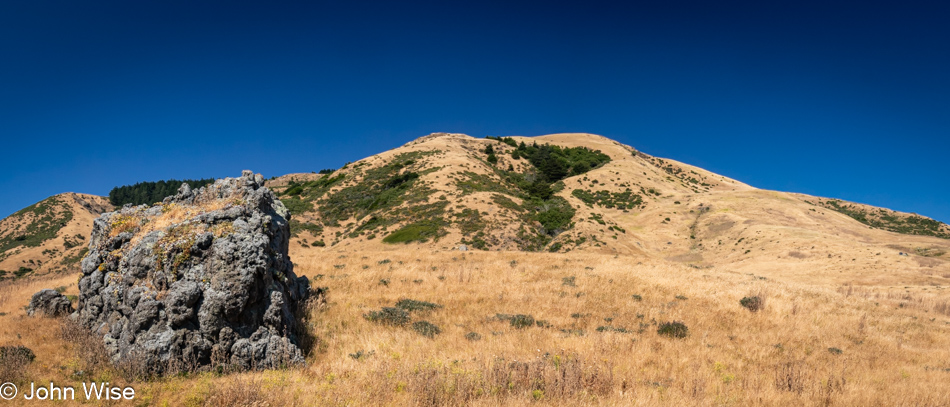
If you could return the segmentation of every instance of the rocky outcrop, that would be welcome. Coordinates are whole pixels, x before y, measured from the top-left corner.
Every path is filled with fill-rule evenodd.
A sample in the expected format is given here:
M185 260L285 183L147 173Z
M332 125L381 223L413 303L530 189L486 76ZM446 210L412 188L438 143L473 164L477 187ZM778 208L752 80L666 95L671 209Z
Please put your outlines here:
M124 207L120 210L104 214L94 222L88 255L83 259L78 311L73 315L83 326L100 335L115 363L144 367L150 373L162 373L181 368L192 368L212 365L245 368L268 368L303 362L302 335L299 313L311 294L308 279L296 277L288 253L289 237L289 212L264 184L263 176L246 171L240 178L227 178L193 191L184 183L178 193L153 206Z
M28 315L32 316L36 315L50 317L58 317L71 314L74 310L70 301L66 296L52 289L43 289L33 295L27 309Z

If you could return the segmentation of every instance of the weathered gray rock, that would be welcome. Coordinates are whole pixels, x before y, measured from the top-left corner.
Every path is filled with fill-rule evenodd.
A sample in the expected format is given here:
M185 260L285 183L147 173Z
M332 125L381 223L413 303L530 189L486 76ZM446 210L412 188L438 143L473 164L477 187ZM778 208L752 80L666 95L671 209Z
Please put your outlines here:
M33 295L27 309L28 315L32 316L37 315L49 317L57 317L72 314L74 310L69 299L61 293L51 289L43 289Z
M194 191L183 185L178 194L154 206L125 207L118 211L104 214L94 222L89 253L83 260L78 311L73 315L84 326L101 336L115 363L146 367L149 373L163 373L183 367L190 368L213 365L246 368L269 368L304 362L301 347L303 331L297 316L311 295L308 279L295 277L289 255L289 212L264 184L262 176L246 170L240 178L226 178Z

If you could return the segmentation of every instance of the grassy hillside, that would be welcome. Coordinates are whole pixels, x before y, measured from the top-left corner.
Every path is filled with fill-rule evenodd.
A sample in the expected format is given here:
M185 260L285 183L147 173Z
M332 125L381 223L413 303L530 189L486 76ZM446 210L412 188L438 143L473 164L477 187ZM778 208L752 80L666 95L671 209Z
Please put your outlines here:
M611 157L598 151L582 147L564 147L548 144L516 142L510 138L502 140L477 140L462 136L444 135L440 140L394 151L383 160L362 160L319 178L300 182L291 180L279 191L282 200L296 216L293 233L308 232L319 245L335 246L348 240L379 241L386 243L437 242L452 232L459 233L449 244L468 244L479 250L504 247L532 251L544 250L554 240L561 232L571 228L575 210L563 197L554 195L564 189L561 181L570 176L580 176L609 162ZM495 217L465 201L472 199L478 201L490 200L505 212ZM499 222L516 227L508 233L495 233ZM453 157L463 157L463 163L454 164Z
M297 174L273 181L283 201L294 214L295 247L325 250L400 250L406 243L443 251L464 245L470 249L597 253L644 256L701 268L730 265L752 272L762 268L831 279L828 271L839 267L850 270L895 270L909 283L947 284L950 273L950 240L938 238L948 233L945 225L922 217L897 214L887 210L843 203L836 208L831 201L804 195L761 190L687 164L648 155L614 141L590 134L561 134L537 137L473 138L463 135L438 133L418 139L399 148L360 160L328 174Z
M0 221L0 279L18 278L36 273L60 272L76 268L83 255L94 217L112 208L104 198L90 195L67 193L51 197L23 209Z
M430 252L424 249L395 252L338 252L331 260L316 251L294 253L298 271L330 290L329 304L312 310L315 322L310 329L320 341L308 357L309 367L241 374L196 373L146 382L134 381L139 405L180 405L531 405L538 404L607 405L944 405L950 401L950 390L944 385L950 373L950 303L942 287L927 291L846 285L816 286L783 279L781 275L737 273L727 269L697 269L675 264L593 254L535 254L519 252ZM44 379L66 384L92 378L127 384L120 373L95 362L95 355L53 323L38 326L19 309L33 291L44 286L66 285L66 294L75 293L75 279L67 278L0 288L0 342L33 348L38 360L22 369L17 383ZM760 299L755 312L748 307L749 298Z
M941 222L915 214L900 213L883 208L877 208L866 205L856 204L835 199L818 199L817 204L826 208L840 212L864 224L872 227L903 234L939 237L943 239L950 239L950 226Z

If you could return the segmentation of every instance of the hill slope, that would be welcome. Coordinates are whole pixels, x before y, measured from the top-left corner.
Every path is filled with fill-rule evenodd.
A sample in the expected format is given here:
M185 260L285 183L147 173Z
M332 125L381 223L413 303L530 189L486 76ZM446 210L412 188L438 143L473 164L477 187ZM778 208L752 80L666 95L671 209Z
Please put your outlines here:
M13 278L35 273L44 273L68 270L77 267L85 252L86 243L95 217L112 209L106 198L92 195L73 193L66 193L56 195L23 209L0 221L0 278Z
M591 134L557 134L531 138L477 139L465 135L437 133L416 140L398 148L357 161L329 175L306 174L279 178L271 184L294 214L294 230L301 248L319 247L323 250L401 250L398 241L444 250L466 245L475 249L571 252L577 250L597 253L645 256L702 268L728 265L739 271L769 274L775 272L810 280L850 281L862 271L875 270L875 284L948 284L950 277L950 240L944 239L950 229L944 224L920 216L799 194L760 190L724 176L672 160L653 157L612 140ZM533 146L552 145L574 155L601 153L610 159L579 171L572 165L548 183L553 193L543 200L535 190L539 179L544 180L548 165L522 153ZM489 146L495 162L485 153Z

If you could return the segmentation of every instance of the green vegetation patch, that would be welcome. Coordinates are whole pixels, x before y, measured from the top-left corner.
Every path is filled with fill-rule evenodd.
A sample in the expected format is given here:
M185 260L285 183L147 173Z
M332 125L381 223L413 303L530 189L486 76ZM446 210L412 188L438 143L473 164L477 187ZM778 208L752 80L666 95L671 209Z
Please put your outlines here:
M44 242L55 237L60 230L73 219L73 214L58 197L51 197L16 212L12 217L19 217L25 221L25 227L11 232L0 240L0 253L18 247L38 247Z
M437 335L441 333L441 329L437 326L427 321L417 321L412 324L413 330L421 335L429 338L433 338Z
M515 186L505 180L501 180L495 179L489 175L479 174L470 171L466 171L462 173L463 178L455 180L455 186L461 191L463 196L476 192L497 192L515 196L519 195Z
M550 325L547 321L541 320L536 320L532 315L520 314L513 315L505 314L496 314L496 319L503 321L508 321L511 326L517 329L524 329L532 326L549 327Z
M668 337L681 339L687 337L689 332L688 327L681 322L675 321L670 322L666 322L659 325L657 332L659 335Z
M533 215L533 219L539 222L542 226L547 234L554 236L569 228L572 219L575 213L575 209L571 206L567 200L559 196L555 196L548 200L543 202L535 200L531 200L527 203Z
M555 145L539 145L535 143L529 146L522 142L516 149L518 156L526 158L538 171L540 177L549 183L553 183L569 176L579 175L601 166L610 161L610 157L597 150L592 150L585 147L575 147L565 148Z
M403 309L409 312L418 311L430 311L436 309L442 308L442 305L434 303L405 298L399 300L395 305L399 308Z
M397 156L387 165L367 170L362 175L362 179L357 183L328 194L320 201L320 213L326 225L336 225L341 221L352 218L360 219L376 211L388 211L401 205L426 202L432 191L423 185L417 185L420 174L410 170L411 166L420 158L439 153L439 151L421 151L401 154ZM389 224L395 223L399 219L394 219Z
M765 302L758 296L753 296L749 297L745 297L740 300L740 305L745 308L753 312L756 312L763 308Z
M72 256L66 256L61 260L61 264L67 266L76 264L80 262L85 256L89 250L89 249L85 247L78 251L76 255Z
M314 236L320 236L323 232L323 227L319 225L307 222L302 222L292 219L289 223L291 235L297 237L301 233L305 231L310 232Z
M902 234L932 236L946 239L950 239L950 228L947 224L915 214L907 216L901 216L891 211L881 209L874 211L838 200L829 200L819 203L824 207L840 212L866 225L884 230Z
M384 238L382 242L389 243L407 243L415 241L423 242L440 237L445 233L442 228L442 223L433 220L412 223L405 226L392 233Z
M614 208L622 210L627 210L639 207L643 202L642 197L638 194L634 193L629 187L624 192L612 192L604 190L595 191L580 189L576 189L572 191L572 195L578 198L589 207L595 205L610 209Z
M363 316L364 318L372 322L394 326L405 326L409 324L410 320L409 313L401 308L393 307L385 307L378 311L371 311Z
M285 197L280 200L289 211L292 215L296 215L312 211L313 209L313 204L310 202L302 199L298 197Z

